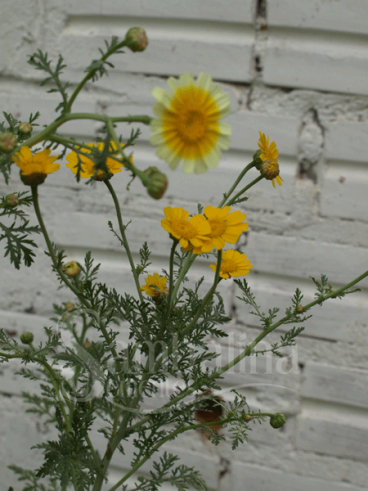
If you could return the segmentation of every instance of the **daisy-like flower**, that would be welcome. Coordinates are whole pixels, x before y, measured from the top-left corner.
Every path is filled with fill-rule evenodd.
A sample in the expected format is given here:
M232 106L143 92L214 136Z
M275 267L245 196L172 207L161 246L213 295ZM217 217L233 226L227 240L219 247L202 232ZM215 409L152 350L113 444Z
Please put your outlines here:
M145 278L146 285L141 286L140 290L145 292L148 295L152 297L159 297L160 294L167 295L168 291L166 287L167 279L166 277L162 277L157 272L152 275L148 275L146 279Z
M78 159L78 154L73 150L65 159L69 162L65 165L75 174L77 174L78 165L78 161L81 161L81 170L80 174L81 178L89 178L95 176L95 164L93 160L82 154L79 154L79 160ZM121 161L117 161L109 157L108 156L106 163L110 176L119 172L122 170L123 164ZM86 144L88 147L95 148L102 152L104 148L104 142L98 142L97 145L93 143ZM114 152L111 153L118 155L117 146L114 141L110 141L110 146ZM103 171L99 169L96 176L96 180L101 180L103 177ZM84 148L81 151L85 154L91 153L92 150Z
M204 213L212 230L209 235L210 240L203 245L202 252L206 253L211 251L213 247L218 250L222 249L225 245L225 242L232 244L237 242L242 232L246 231L248 228L248 224L242 223L245 219L246 215L240 211L230 212L231 209L228 205L222 208L215 208L212 206L208 206L204 209Z
M230 249L223 252L219 276L222 278L227 279L231 276L231 277L235 277L244 276L248 274L253 265L250 264L250 260L248 260L246 255L235 250ZM216 261L215 265L208 266L214 271L216 271L217 263Z
M161 221L162 226L171 236L179 241L179 243L185 251L191 250L196 254L201 254L203 245L208 241L211 230L209 223L203 215L199 214L193 217L189 218L189 214L186 210L179 208L165 207L164 211L166 218Z
M230 144L231 126L219 121L230 114L230 99L218 85L213 85L211 75L201 72L195 82L191 75L187 73L182 74L178 80L170 76L167 82L172 93L157 87L151 92L157 101L153 108L156 118L151 121L151 128L153 132L150 136L151 144L158 147L156 151L157 156L168 163L171 169L176 169L182 160L184 173L203 173L217 166L221 155L221 150L227 150Z
M275 188L275 181L281 186L283 181L279 173L279 167L277 159L279 154L275 142L269 143L269 137L266 138L265 134L264 134L259 131L260 138L259 139L258 146L261 151L260 156L261 160L263 161L263 165L261 166L260 171L265 178L271 180L274 188Z
M49 149L45 149L32 155L30 148L26 146L22 146L19 152L15 153L12 159L18 166L20 169L20 177L24 184L32 186L36 186L43 183L48 175L58 170L60 165L53 162L59 157L57 156L50 156L51 150Z

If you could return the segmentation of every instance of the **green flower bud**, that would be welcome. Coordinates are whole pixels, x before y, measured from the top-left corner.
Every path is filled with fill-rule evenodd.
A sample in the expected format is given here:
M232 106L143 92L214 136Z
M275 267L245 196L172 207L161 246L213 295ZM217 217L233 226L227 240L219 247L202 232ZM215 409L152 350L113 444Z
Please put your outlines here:
M127 46L131 51L135 52L144 51L148 45L148 41L145 30L140 27L133 27L128 30L125 40Z
M0 151L4 153L9 153L13 151L16 147L17 143L17 139L15 135L14 134L10 132L5 132L7 133L2 133L0 136Z
M10 194L6 196L5 196L3 204L5 209L12 209L17 207L18 205L18 199L16 195L14 194Z
M257 150L253 156L253 162L254 162L257 169L260 170L261 167L263 163L262 158L261 160L260 156L262 152L259 148L259 150Z
M20 178L22 182L26 185L32 186L37 186L44 183L45 180L47 176L47 174L37 172L29 174L23 174L21 170L20 173Z
M144 269L142 265L137 265L136 268L136 272L139 276L143 271L143 269Z
M27 122L21 122L18 127L18 133L21 135L28 135L32 133L32 130L33 128L31 124Z
M24 332L20 337L21 342L24 344L29 344L33 342L34 338L34 337L33 333L29 332Z
M275 413L270 417L270 421L269 421L271 426L276 429L280 428L284 425L286 421L286 417L281 413Z
M159 171L157 167L149 167L143 172L150 178L150 182L146 185L148 194L155 199L161 199L166 191L168 185L168 181L166 175Z

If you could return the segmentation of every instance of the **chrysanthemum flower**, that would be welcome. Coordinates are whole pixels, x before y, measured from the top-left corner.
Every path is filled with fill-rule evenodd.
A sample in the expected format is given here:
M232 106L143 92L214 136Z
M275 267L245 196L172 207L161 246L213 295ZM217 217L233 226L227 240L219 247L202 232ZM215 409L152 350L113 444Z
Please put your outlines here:
M30 148L26 146L22 146L19 152L15 153L12 159L18 166L20 169L20 176L24 184L35 186L43 183L48 175L58 170L60 165L53 162L59 157L57 156L49 156L52 150L48 149L45 149L32 155Z
M209 223L203 215L199 214L193 217L189 218L189 214L186 210L179 208L165 207L164 211L166 218L161 221L162 227L173 237L179 241L184 250L191 250L196 254L201 254L203 245L208 241L211 230Z
M178 80L170 76L167 82L172 94L158 87L153 90L152 94L157 101L153 108L156 118L151 121L151 128L153 132L150 137L151 144L158 147L156 151L157 156L168 163L171 169L176 169L182 160L184 173L203 173L217 166L221 155L221 150L227 150L230 144L231 126L219 121L230 114L230 99L218 85L212 85L212 77L208 74L201 72L195 82L189 73L182 74Z
M275 180L281 186L283 181L279 173L279 167L277 159L279 154L275 142L269 143L269 137L266 138L265 134L264 134L259 131L260 138L259 139L258 146L261 151L260 157L263 162L263 164L260 169L260 171L266 179L272 180L273 187L275 187Z
M231 275L231 277L235 277L244 276L248 274L253 265L250 264L250 260L248 260L246 255L235 250L230 249L223 252L222 255L222 259L219 274L221 278L228 279ZM217 261L215 265L210 265L210 268L214 271L216 271Z
M222 249L225 245L225 242L232 244L237 242L242 232L246 231L248 228L248 224L242 223L245 219L246 215L240 211L230 212L231 209L228 205L221 209L208 206L204 209L204 213L210 225L211 229L209 236L210 240L203 245L202 252L206 253L211 251L213 247L218 250Z
M161 294L165 295L169 292L166 287L167 279L168 278L160 276L157 272L152 275L148 275L146 279L145 278L146 285L141 286L140 290L145 292L148 295L152 297L159 297Z
M65 159L69 162L65 165L75 174L77 174L78 164L79 161L81 162L81 170L80 174L81 178L89 178L94 176L96 171L94 161L83 154L79 154L79 159L78 161L78 154L73 150ZM106 165L110 175L116 174L122 170L123 163L108 157L106 160ZM97 148L101 153L104 148L104 142L98 142L97 145L93 143L86 144L88 147ZM118 156L117 146L114 141L110 141L110 146L114 152L110 152ZM99 169L96 176L96 180L101 180L103 177L103 171ZM84 148L81 151L85 154L91 153L92 150Z

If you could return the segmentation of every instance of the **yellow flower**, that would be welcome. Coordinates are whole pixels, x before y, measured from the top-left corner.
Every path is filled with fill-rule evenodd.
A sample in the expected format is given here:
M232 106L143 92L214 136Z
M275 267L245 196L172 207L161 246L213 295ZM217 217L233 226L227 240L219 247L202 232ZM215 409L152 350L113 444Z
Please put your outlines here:
M217 166L221 155L221 150L227 150L230 144L231 126L219 121L230 114L230 99L218 85L212 85L212 77L208 74L201 72L195 82L191 75L187 73L182 74L178 80L170 76L167 82L172 94L157 86L151 93L157 101L153 108L156 117L151 122L151 128L153 132L150 137L151 144L158 147L156 151L157 156L168 163L171 169L176 169L183 159L183 169L185 173L203 173Z
M202 254L202 248L206 241L208 241L211 230L209 223L204 216L199 214L193 217L189 218L189 214L186 210L179 208L165 207L164 211L166 218L161 221L162 227L176 239L177 239L184 250L193 250L193 253L198 254Z
M148 275L146 279L145 278L146 285L141 286L140 290L145 292L148 295L152 297L159 297L161 294L166 295L168 292L166 287L167 279L166 277L161 277L157 272L152 275Z
M20 175L23 182L28 185L35 186L43 183L47 175L59 169L60 165L53 162L59 157L57 156L49 156L52 150L47 149L37 152L33 155L29 147L25 146L22 146L19 152L15 153L12 159L17 164L20 169Z
M231 277L235 277L244 276L248 274L253 265L250 264L250 260L247 260L247 256L235 250L230 249L222 253L222 258L220 270L220 277L227 279L231 276ZM208 266L214 271L216 271L217 261L216 264Z
M281 187L283 181L279 173L279 167L277 159L279 154L275 142L269 143L269 137L266 138L265 134L264 134L259 131L260 138L259 139L258 146L261 151L260 157L264 164L261 166L260 170L266 179L272 180L273 187L275 187L275 179Z
M81 178L89 178L94 176L96 171L94 161L83 154L79 154L79 159L81 163L81 170L80 174ZM69 162L65 165L75 174L77 174L78 164L78 154L73 150L65 159ZM106 164L110 174L112 175L121 171L123 164L121 161L117 161L109 157L106 160ZM95 148L102 152L104 148L104 142L98 142L97 145L93 143L86 144L88 147ZM113 151L109 149L114 155L118 156L117 147L116 143L113 141L109 141ZM99 169L96 176L96 180L101 180L103 177L103 171ZM84 148L81 151L86 154L91 153L92 150Z
M211 231L209 235L210 241L205 243L201 251L205 253L211 251L213 247L218 250L222 249L225 245L225 241L231 244L233 244L237 242L242 232L246 231L248 228L248 224L242 223L246 217L244 213L237 211L230 213L231 208L228 205L221 209L208 206L204 209L204 213L211 227Z

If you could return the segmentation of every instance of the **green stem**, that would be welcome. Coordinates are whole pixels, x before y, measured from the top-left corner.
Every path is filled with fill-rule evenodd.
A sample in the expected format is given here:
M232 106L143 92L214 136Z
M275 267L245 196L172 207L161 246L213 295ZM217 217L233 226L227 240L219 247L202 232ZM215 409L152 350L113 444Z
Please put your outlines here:
M101 65L98 65L95 69L91 69L78 85L72 94L65 108L65 112L70 112L71 107L74 101L86 83L92 78L93 78L98 71ZM115 52L126 45L126 41L125 39L114 46L107 51L98 61L103 62L110 56Z
M172 303L173 283L173 274L174 264L175 250L177 245L177 241L173 241L173 245L172 246L170 255L169 272L169 284L168 305L168 309L167 311L169 315Z
M213 283L210 289L207 293L202 302L196 314L188 326L182 331L181 330L180 336L183 337L192 330L199 318L202 314L205 308L211 299L214 293L219 282L219 276L221 268L222 254L222 250L218 250L218 257L215 275Z
M129 472L107 491L114 491L117 489L130 477L148 460L150 459L154 452L155 452L163 445L167 442L173 439L178 435L187 431L203 428L203 424L199 423L177 428L170 433L164 438L159 441L150 451L148 451L144 458L135 464ZM230 422L240 420L237 418L231 417L227 418L213 422L206 423L205 427L206 426L221 425L221 426ZM274 414L264 413L258 413L254 417L267 416L271 416Z
M53 386L58 400L60 404L60 408L63 415L66 427L68 432L72 431L71 423L70 422L64 406L65 404L71 409L67 401L62 399L58 386L56 382L58 379L57 375L51 366L46 361L36 357L32 357L32 361L36 362L44 367L50 381ZM0 352L0 357L3 357L7 359L14 359L18 358L22 359L24 354L15 354L11 355L6 353Z
M125 228L123 224L120 206L115 192L109 180L104 181L104 182L108 189L113 199L119 226L119 228L123 244L127 254L136 286L139 297L141 302L144 303L143 295L140 289L139 278L135 266L128 242L126 236L125 232Z
M109 119L112 123L125 122L129 123L138 122L149 125L152 119L151 117L143 115L141 116L110 117L93 113L70 113L68 114L63 114L40 132L30 137L30 138L21 144L25 146L31 147L43 141L53 134L57 129L68 121L77 120L83 120L85 119L98 121L107 124Z
M261 175L259 176L246 186L240 191L230 200L225 204L228 206L232 205L237 199L249 189L253 186L258 182L264 178L265 177Z
M233 360L209 376L211 380L218 378L218 377L241 361L246 356L250 356L253 349L265 336L290 319L293 314L286 316L276 323L272 325L260 334L248 347ZM349 283L325 296L321 299L316 300L304 306L305 311L311 308L317 304L320 304L350 288L368 276L368 271L367 271ZM162 406L162 408L167 408L179 402L199 388L199 387L196 381L192 386L182 392L177 396L171 399L169 402ZM130 428L130 433L135 432L140 427L150 421L151 417L152 416L148 415L143 418L137 423Z
M179 289L180 285L191 265L194 261L196 257L190 250L185 260L179 275L174 286L172 297L175 304L175 299Z
M256 165L254 161L253 161L245 167L239 175L232 186L227 193L225 193L223 198L218 207L221 208L224 206L227 200L233 192L242 179L249 170Z

